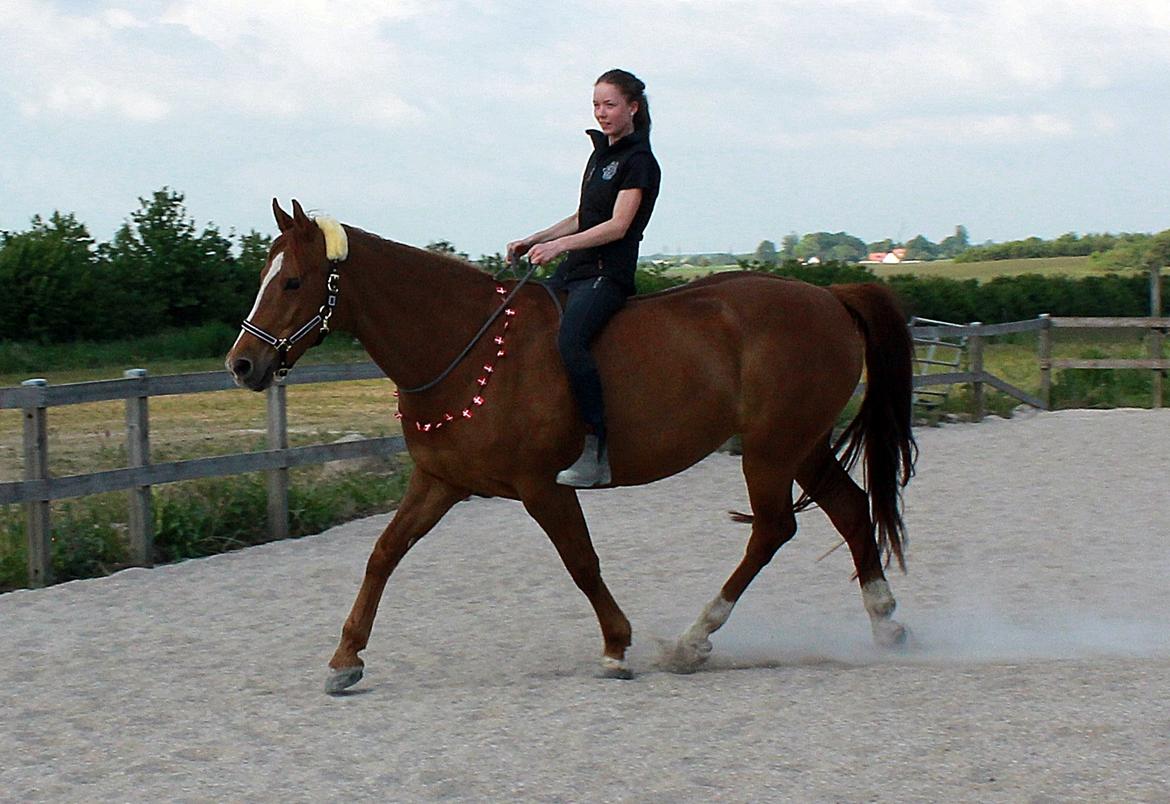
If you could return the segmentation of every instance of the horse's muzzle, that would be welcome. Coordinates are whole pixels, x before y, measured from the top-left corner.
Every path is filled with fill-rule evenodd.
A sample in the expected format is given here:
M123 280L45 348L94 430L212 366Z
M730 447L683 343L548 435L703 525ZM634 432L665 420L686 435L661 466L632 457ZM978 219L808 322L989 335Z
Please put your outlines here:
M263 391L271 385L274 375L272 360L259 363L245 356L229 357L224 364L238 386L248 388L254 391Z

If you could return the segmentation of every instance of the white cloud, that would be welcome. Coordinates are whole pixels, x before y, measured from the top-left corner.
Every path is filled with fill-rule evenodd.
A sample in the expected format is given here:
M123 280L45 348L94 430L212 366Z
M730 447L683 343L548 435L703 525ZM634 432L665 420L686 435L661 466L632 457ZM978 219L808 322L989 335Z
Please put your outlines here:
M1170 3L1165 0L780 0L569 0L551 5L509 0L363 0L342 4L313 0L109 0L6 0L0 31L0 130L6 136L0 169L55 145L54 159L89 177L96 205L112 203L100 191L119 180L128 199L167 183L215 203L220 220L246 228L258 222L230 212L231 203L264 211L251 196L293 192L361 222L385 220L456 240L462 249L494 248L519 232L497 230L545 225L569 210L587 145L579 130L590 125L589 83L610 66L627 67L647 80L665 181L663 199L647 237L657 243L692 238L693 219L669 234L670 214L695 215L679 198L702 199L705 226L752 227L751 244L768 234L758 222L783 213L741 200L755 188L785 186L790 181L825 189L824 208L837 209L862 170L875 161L915 169L921 147L956 144L955 167L988 176L1021 154L1076 161L1097 176L1084 208L1098 202L1102 180L1154 185L1133 164L1161 165L1161 153L1136 156L1130 143L1154 139L1170 108ZM77 195L80 182L22 190L6 182L0 213L21 217ZM1028 184L1038 189L1071 177L1064 165ZM223 194L243 174L249 186ZM807 191L788 206L813 203ZM1129 187L1122 199L1145 197Z
M152 94L130 87L121 87L105 85L89 77L74 75L46 86L41 105L28 107L32 114L56 113L65 116L90 117L111 111L133 121L148 122L162 119L169 111L168 103Z
M423 113L395 89L394 76L400 75L399 48L387 39L386 30L417 15L423 6L414 2L357 2L340 7L324 2L174 2L162 9L145 2L84 12L70 12L45 3L15 0L20 5L0 23L0 40L10 60L0 71L21 110L30 115L87 116L107 113L134 121L151 121L180 111L194 114L229 111L245 115L337 114L337 110L379 124L414 123Z
M707 76L717 76L721 87L734 89L742 82L776 88L778 105L794 94L806 102L803 114L818 108L853 115L891 108L963 102L1013 104L1061 89L1111 88L1155 67L1170 68L1170 4L1160 0L1140 0L1114 4L1091 0L983 0L975 2L840 0L790 0L779 2L692 3L657 2L619 12L634 31L653 31L653 40L667 45L648 57L657 66L682 61L680 69L702 84ZM626 4L610 3L613 13Z
M140 20L131 12L123 8L110 8L101 12L100 19L109 27L113 29L134 28L143 28L146 24Z
M438 93L520 98L562 114L558 100L574 82L612 64L625 64L649 77L670 76L672 92L693 92L702 107L714 92L738 101L798 110L804 119L821 114L856 116L896 109L916 114L934 106L947 115L959 104L978 104L991 113L1046 113L1043 95L1068 87L1106 89L1154 65L1169 67L1170 3L1142 0L1107 5L1093 0L984 0L977 2L838 0L745 0L725 3L600 1L598 7L565 3L545 12L536 6L487 3L366 0L339 5L318 0L261 0L254 2L175 0L164 6L132 0L85 12L69 12L49 3L15 0L16 8L0 24L12 63L0 69L22 109L41 114L113 114L140 121L183 112L228 111L244 115L345 115L378 126L416 125L443 108ZM582 23L602 17L623 20L604 37L581 38ZM92 99L75 100L85 85L103 88Z
M1025 115L950 116L946 118L899 117L881 121L866 127L838 132L836 138L842 142L873 147L888 148L935 143L958 144L975 144L993 142L1022 142L1063 138L1073 135L1075 128L1070 121L1060 116L1041 114Z

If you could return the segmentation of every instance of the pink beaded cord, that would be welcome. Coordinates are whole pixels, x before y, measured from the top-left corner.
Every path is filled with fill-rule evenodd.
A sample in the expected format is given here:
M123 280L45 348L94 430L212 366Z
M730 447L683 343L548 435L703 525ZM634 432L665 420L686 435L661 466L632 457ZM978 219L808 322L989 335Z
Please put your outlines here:
M472 407L482 407L486 401L484 394L486 388L495 370L495 364L490 362L482 366L484 374L475 380L478 390L472 398L469 406L462 409L459 418L468 419L473 418ZM437 421L414 420L414 424L417 431L422 432L431 432L439 430L446 424L456 421L457 417L447 410ZM494 337L493 342L498 348L495 355L497 359L505 357L506 353L504 349L505 339L502 333ZM505 316L502 329L505 333L510 327L511 319L516 316L516 311L512 308L505 308L504 312ZM507 290L501 286L497 286L496 293L506 296ZM395 413L395 418L407 422L400 409ZM394 394L396 399L401 397L396 390Z

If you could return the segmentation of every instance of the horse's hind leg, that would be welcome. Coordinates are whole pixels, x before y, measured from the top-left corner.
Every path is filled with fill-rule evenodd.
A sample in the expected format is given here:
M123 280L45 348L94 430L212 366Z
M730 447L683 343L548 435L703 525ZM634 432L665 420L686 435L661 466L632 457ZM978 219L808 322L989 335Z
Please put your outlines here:
M340 643L329 663L332 672L326 683L326 692L337 693L356 683L362 677L364 664L358 653L366 648L383 591L391 573L414 544L428 532L455 503L466 497L466 493L416 468L412 474L407 490L392 520L378 539L368 560L364 579L351 611L343 627Z
M683 671L693 670L706 661L712 649L709 637L727 621L735 604L762 568L767 565L780 547L794 536L797 527L792 502L792 477L768 462L745 454L743 467L753 514L752 532L743 558L723 586L719 595L708 604L695 622L680 638L672 656L667 657L667 663L675 669Z
M606 676L614 678L633 678L625 657L625 653L631 642L631 628L628 620L612 596L601 577L599 560L590 539L586 523L574 490L568 487L541 481L529 488L520 489L522 502L528 512L546 532L562 559L574 582L587 597L595 610L604 639L603 671Z
M875 642L883 646L892 646L904 643L907 637L906 627L891 618L897 604L885 577L870 515L867 495L853 480L842 466L826 441L819 445L804 462L797 474L797 480L808 495L824 512L845 540L852 554L864 604L870 619Z

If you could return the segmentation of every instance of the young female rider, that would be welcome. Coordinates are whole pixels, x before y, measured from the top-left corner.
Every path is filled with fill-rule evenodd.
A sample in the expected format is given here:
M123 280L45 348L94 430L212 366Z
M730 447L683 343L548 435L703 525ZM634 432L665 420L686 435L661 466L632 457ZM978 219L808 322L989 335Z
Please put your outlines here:
M598 77L593 90L594 115L601 129L587 131L595 146L584 173L577 212L543 230L506 245L509 261L527 253L532 264L545 264L568 251L549 284L569 292L558 337L558 347L567 371L573 395L589 429L583 454L572 466L558 474L558 483L583 488L610 483L611 477L606 448L606 432L601 381L588 347L610 317L622 307L626 299L635 292L634 279L640 241L658 195L661 172L648 143L651 123L644 83L627 71L613 69Z

